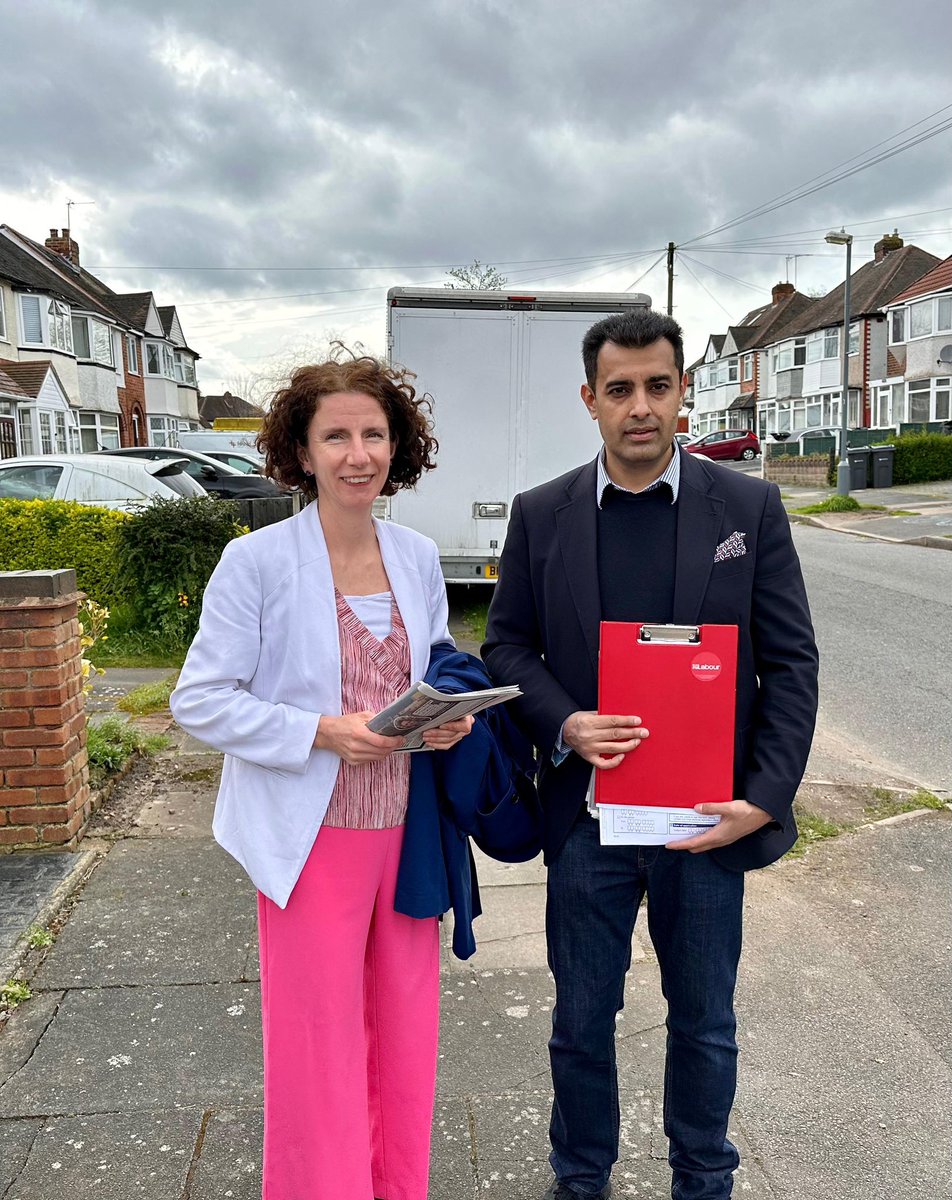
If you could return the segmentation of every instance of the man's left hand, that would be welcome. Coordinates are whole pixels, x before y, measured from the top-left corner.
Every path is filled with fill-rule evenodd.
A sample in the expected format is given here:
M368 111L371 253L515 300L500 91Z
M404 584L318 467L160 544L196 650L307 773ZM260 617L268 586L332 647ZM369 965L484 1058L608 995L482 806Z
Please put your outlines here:
M773 819L766 811L742 799L721 803L705 803L694 806L694 811L706 815L715 815L721 817L719 822L699 835L665 844L667 849L682 850L697 853L728 845L766 825Z

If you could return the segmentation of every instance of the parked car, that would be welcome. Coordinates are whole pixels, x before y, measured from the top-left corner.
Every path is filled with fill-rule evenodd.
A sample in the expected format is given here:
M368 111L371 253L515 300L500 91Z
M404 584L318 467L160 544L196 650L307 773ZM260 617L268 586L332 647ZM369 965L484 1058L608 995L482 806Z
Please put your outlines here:
M263 474L264 459L248 453L244 453L228 450L211 450L204 452L207 456L236 469L244 474Z
M675 440L681 445L685 445L689 442L694 440L692 435L686 432L675 432Z
M701 436L686 444L683 448L689 453L698 453L715 460L751 460L762 453L759 440L751 430L727 429L712 432Z
M146 460L175 460L180 462L184 470L208 492L223 499L272 498L287 494L270 480L256 475L248 475L235 468L201 453L178 448L150 446L95 452L100 455L115 455L132 456Z
M14 458L0 462L0 498L67 500L98 507L127 510L151 503L156 498L174 498L204 494L203 488L184 471L181 462L144 460L140 458L113 457L107 458L89 454L70 455L48 454Z
M798 453L803 454L805 450L804 444L807 439L827 438L833 439L838 448L840 433L839 429L831 427L814 427L792 432L782 439L785 445L798 445Z

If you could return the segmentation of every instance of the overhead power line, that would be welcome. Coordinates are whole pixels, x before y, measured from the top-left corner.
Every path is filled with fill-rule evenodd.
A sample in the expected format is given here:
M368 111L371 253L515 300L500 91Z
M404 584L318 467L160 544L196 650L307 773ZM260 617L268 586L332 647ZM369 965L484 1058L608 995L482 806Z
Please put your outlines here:
M782 193L746 212L682 243L687 246L735 227L795 202L856 174L924 142L952 128L952 118L945 118L932 126L877 154L873 152L940 115L952 109L952 104L948 104L886 139L877 143L803 183Z

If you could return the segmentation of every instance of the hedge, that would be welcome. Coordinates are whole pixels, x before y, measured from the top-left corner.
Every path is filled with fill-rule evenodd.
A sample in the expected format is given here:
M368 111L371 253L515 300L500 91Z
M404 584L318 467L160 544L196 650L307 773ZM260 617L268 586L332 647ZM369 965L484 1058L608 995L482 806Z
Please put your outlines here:
M127 513L64 501L0 499L0 570L42 570L72 568L76 570L78 587L95 601L108 607L122 601L126 594L122 583L118 554L120 529L132 519Z
M952 479L952 436L927 432L907 434L888 439L895 447L893 482L898 485L914 484L922 482Z
M137 625L157 636L168 646L186 647L196 632L205 586L227 542L247 531L237 522L237 504L208 496L156 500L121 527L118 552L123 585L133 608Z

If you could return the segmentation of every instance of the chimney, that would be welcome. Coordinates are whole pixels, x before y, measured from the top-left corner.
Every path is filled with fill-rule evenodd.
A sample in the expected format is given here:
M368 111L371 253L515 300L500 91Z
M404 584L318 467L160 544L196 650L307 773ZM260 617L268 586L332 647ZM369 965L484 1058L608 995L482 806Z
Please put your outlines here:
M70 236L70 230L66 228L61 230L58 237L56 228L50 230L50 236L44 244L47 249L66 258L76 267L80 267L80 249L78 245Z
M772 293L772 304L776 305L783 300L795 293L795 288L793 284L789 282L781 282L773 286Z
M904 243L902 238L898 234L898 230L894 229L893 235L886 234L874 245L874 258L875 262L882 262L886 255L892 251L903 247Z

